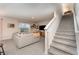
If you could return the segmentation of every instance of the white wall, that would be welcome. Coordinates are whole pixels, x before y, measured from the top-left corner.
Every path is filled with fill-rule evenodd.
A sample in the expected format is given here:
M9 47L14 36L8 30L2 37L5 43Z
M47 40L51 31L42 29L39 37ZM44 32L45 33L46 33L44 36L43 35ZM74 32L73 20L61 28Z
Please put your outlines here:
M79 54L79 3L75 4L75 9L74 20L75 32L76 40L77 48L78 56Z
M18 32L19 32L19 28L18 27L19 21L15 19L9 18L7 18L3 17L2 28L2 39L0 40L12 39L12 37L13 33ZM14 24L16 26L14 28L10 28L9 29L8 24Z
M79 28L79 3L77 3L75 7L76 16L78 25Z

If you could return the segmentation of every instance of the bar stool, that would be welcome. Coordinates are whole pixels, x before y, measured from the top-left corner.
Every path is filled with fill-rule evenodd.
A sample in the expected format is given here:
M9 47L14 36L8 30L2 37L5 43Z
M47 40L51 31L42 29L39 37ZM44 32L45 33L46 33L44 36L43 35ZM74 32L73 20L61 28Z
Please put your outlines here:
M0 47L1 51L0 49L0 55L5 55L4 48L3 49L3 45L4 44L0 43Z

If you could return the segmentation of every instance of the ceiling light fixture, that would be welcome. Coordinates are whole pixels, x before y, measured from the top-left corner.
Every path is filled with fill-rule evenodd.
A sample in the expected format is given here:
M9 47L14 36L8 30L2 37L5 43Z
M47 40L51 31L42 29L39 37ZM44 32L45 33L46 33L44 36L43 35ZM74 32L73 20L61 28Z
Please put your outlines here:
M35 17L32 17L33 20Z

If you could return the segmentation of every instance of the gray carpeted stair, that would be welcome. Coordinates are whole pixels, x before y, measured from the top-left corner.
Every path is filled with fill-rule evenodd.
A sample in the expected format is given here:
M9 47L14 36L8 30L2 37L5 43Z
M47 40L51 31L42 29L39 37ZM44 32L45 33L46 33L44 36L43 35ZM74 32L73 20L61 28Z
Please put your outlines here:
M50 51L49 49L49 54L52 55L59 55L57 54L64 55L62 54L67 55L70 53L67 53L54 47L51 47Z
M74 31L74 27L73 16L65 16L67 17L63 17L60 24L55 36L49 49L48 52L49 55L76 55L77 53L76 41Z
M73 40L63 39L55 39L54 41L59 43L62 44L68 45L74 47L76 47L76 44L73 43L77 43Z

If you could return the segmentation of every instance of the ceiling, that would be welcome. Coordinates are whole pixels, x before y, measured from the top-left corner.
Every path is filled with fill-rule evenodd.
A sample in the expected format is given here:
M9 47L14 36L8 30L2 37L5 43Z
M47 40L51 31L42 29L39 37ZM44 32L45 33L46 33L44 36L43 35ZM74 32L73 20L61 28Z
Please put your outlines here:
M56 7L60 5L59 4L53 3L0 3L0 16L10 17L19 19L20 21L33 22L38 22L44 20L50 20L52 17L53 12Z

